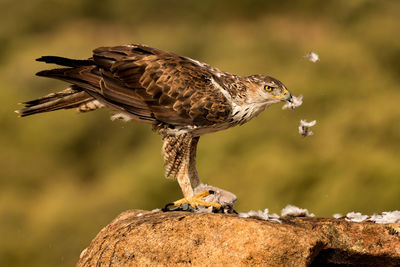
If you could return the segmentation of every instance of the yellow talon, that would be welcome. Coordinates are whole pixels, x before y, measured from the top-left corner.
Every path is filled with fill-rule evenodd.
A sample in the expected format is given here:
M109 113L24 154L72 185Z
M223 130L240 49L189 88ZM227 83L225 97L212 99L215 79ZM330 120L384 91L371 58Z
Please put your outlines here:
M197 209L199 205L206 207L213 207L219 210L220 208L221 210L221 205L217 203L212 202L208 202L200 199L214 193L212 190L207 190L197 195L196 195L189 199L184 198L173 202L173 206L178 207L186 203L187 203L192 207L195 209Z

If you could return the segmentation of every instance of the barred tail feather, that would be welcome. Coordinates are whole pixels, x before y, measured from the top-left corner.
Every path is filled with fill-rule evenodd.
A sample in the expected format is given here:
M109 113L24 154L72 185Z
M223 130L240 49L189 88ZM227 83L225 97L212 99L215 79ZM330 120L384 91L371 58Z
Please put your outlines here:
M19 110L14 111L22 117L23 117L39 113L47 112L62 109L68 109L83 106L87 103L94 101L94 98L78 87L73 86L69 88L60 92L50 94L40 98L22 103L25 107Z

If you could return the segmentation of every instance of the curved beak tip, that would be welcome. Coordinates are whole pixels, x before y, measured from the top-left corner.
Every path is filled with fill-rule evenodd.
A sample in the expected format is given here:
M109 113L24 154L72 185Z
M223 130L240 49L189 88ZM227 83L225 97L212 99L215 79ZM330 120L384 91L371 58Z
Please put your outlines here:
M286 101L292 103L293 101L293 100L292 96L289 92L285 99Z

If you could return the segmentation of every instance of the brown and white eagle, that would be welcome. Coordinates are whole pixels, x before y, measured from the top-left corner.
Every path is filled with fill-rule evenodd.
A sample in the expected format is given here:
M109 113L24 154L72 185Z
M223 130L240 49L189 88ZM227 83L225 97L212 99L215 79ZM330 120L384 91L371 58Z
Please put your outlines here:
M196 60L142 45L129 45L97 48L93 52L93 56L85 60L77 60L54 56L44 56L36 60L60 65L65 67L41 71L37 75L61 80L72 84L67 89L24 103L25 107L15 112L23 116L62 109L76 108L80 113L103 108L110 108L114 114L112 118L148 123L156 129L163 139L163 153L165 164L165 176L177 179L185 198L172 203L177 207L186 203L195 209L199 206L219 208L224 207L233 207L236 196L224 190L203 184L200 180L195 166L197 144L201 135L222 130L245 123L273 104L284 101L291 102L292 96L283 84L278 80L269 76L255 75L244 77L228 73Z

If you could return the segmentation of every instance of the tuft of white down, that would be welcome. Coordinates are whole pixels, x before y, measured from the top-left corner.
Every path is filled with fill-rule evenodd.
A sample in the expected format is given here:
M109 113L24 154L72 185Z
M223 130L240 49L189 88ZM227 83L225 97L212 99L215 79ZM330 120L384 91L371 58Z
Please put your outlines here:
M292 102L286 102L282 107L283 110L288 109L294 110L296 108L302 105L303 101L303 96L301 95L297 96L299 97L293 96L292 97Z
M77 108L78 113L79 112L86 112L98 109L103 108L106 106L100 102L96 99L82 104Z
M300 126L298 128L299 134L305 137L313 135L313 133L310 129L310 127L314 126L316 124L316 120L310 121L312 122L308 122L305 120L300 120Z
M302 57L305 58L314 63L315 63L320 60L319 57L319 55L312 51L310 52L306 55Z
M345 220L347 221L358 222L362 222L366 220L367 220L368 216L369 215L364 215L358 212L350 212L346 214Z
M276 214L269 214L269 210L267 209L263 210L265 211L258 210L260 211L254 211L252 210L246 213L239 213L239 215L238 216L242 218L254 218L269 221L274 222L281 223L281 220L279 220L279 216Z
M129 121L131 121L133 118L129 115L125 113L116 113L111 116L111 120L113 121L116 120L122 120L126 122Z
M281 216L285 216L302 217L315 217L315 216L312 212L311 215L307 209L303 209L292 205L287 205L286 207L281 210Z
M400 211L396 210L397 211L386 212L382 212L382 214L375 214L371 216L368 220L379 224L396 223L400 223Z

